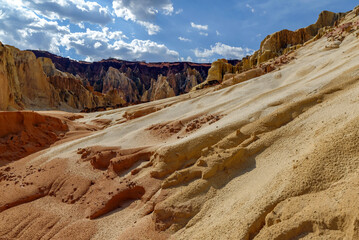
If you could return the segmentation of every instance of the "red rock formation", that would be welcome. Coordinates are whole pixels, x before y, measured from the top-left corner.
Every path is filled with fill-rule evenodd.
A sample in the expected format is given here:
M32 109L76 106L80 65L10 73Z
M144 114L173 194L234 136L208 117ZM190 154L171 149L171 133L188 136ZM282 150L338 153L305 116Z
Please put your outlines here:
M68 129L67 125L57 118L43 115L33 112L0 112L0 165L1 161L5 162L17 160L38 151L48 147L53 143L59 139L59 135L65 133Z

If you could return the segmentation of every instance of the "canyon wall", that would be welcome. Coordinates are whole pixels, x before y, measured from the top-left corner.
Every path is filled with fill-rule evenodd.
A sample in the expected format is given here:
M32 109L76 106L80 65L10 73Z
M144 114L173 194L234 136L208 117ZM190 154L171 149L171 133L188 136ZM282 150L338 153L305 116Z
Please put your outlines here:
M207 78L208 70L211 64L201 64L186 62L175 62L171 63L165 62L153 63L125 61L111 58L109 59L91 63L87 62L77 61L57 56L48 52L31 50L38 57L43 57L50 58L58 70L70 73L80 78L85 86L92 86L94 91L106 94L109 91L114 90L118 92L127 103L138 103L161 99L189 92L194 86L203 82Z
M123 106L167 98L186 93L194 89L199 89L226 81L227 86L273 71L277 67L290 61L295 56L287 54L301 47L307 42L320 38L325 32L327 27L335 25L346 14L323 11L315 24L294 31L284 30L275 33L268 36L261 42L259 50L239 61L229 61L221 59L211 64L200 64L185 62L169 62L153 63L124 61L112 58L92 63L72 60L67 58L60 57L45 51L22 51L10 46L0 45L0 83L4 86L1 90L0 101L0 109L60 109L69 111L86 110Z
M92 108L105 105L108 103L115 104L121 104L125 102L121 97L111 92L104 94L97 93L85 87L80 79L71 74L57 70L50 59L46 58L36 58L35 54L30 51L21 51L17 48L0 43L0 83L2 87L0 89L0 110L10 110L29 109L36 110L57 109L71 111L77 111L84 108Z
M185 62L169 63L155 63L131 62L112 59L92 63L80 62L57 56L47 52L35 51L21 51L17 48L0 43L0 83L2 87L0 91L0 110L11 110L28 109L37 110L58 109L68 111L73 111L97 109L103 109L156 100L174 96L189 92L192 88L206 79L210 64L198 64Z

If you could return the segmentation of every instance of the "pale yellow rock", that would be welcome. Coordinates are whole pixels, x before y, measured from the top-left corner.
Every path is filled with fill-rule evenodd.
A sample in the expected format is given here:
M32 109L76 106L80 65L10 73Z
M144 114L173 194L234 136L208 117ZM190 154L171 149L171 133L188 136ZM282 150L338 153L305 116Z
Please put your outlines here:
M124 102L113 96L113 94L106 99L100 94L97 95L84 87L80 79L71 74L62 72L56 69L51 60L47 58L36 58L33 52L27 51L23 51L11 46L0 44L0 82L3 86L0 90L0 110L15 109L41 109L45 110L52 109L60 109L70 111L78 111L84 108L92 108L106 104L111 104L111 105ZM108 102L113 98L114 103Z
M227 61L223 59L220 59L212 63L211 67L208 72L208 75L206 80L207 82L216 81L220 82L222 81L223 73L225 69L224 68L226 67L224 67L227 62Z
M334 42L330 42L325 45L325 48L330 49L335 49L340 47L341 41L332 41Z
M141 98L141 101L152 101L166 98L175 96L176 95L173 89L170 85L165 76L159 75L157 80L153 79L151 81L151 85L149 89L145 91Z

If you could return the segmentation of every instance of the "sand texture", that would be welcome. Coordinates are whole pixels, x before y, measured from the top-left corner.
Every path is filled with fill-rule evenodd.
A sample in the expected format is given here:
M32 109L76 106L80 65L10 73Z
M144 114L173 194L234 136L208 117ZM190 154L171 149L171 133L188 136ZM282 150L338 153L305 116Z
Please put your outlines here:
M223 88L208 88L179 96L110 111L81 114L58 112L0 112L0 239L213 239L359 239L359 42L356 24L359 20L355 10L343 19L343 24L351 23L352 29L343 31L338 27L332 28L333 32L307 44L296 51L295 59L267 74ZM325 47L339 40L337 47Z

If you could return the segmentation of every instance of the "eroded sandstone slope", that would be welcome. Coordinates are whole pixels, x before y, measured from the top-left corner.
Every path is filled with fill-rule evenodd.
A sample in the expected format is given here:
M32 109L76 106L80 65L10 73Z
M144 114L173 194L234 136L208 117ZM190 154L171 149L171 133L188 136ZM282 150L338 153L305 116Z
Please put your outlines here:
M357 10L347 15L331 33L297 50L295 59L280 68L265 75L216 91L210 88L171 98L105 112L77 115L58 112L49 114L68 126L63 138L47 148L21 159L14 160L0 168L0 237L7 239L297 239L358 239L359 151L357 145L359 137L359 47L358 30L354 27L358 21ZM340 38L340 43L336 48L326 47ZM353 26L351 31L343 31L343 23Z
M267 36L260 44L260 49L255 52L251 55L244 58L238 61L228 61L225 59L220 59L212 63L211 67L208 72L208 76L204 82L194 87L193 90L196 90L215 85L220 84L219 88L223 88L238 83L257 77L272 71L287 63L295 58L295 51L303 46L319 39L330 31L341 22L346 13L335 13L328 11L324 11L319 14L317 22L304 28L301 28L295 31L291 31L286 29L279 31Z

